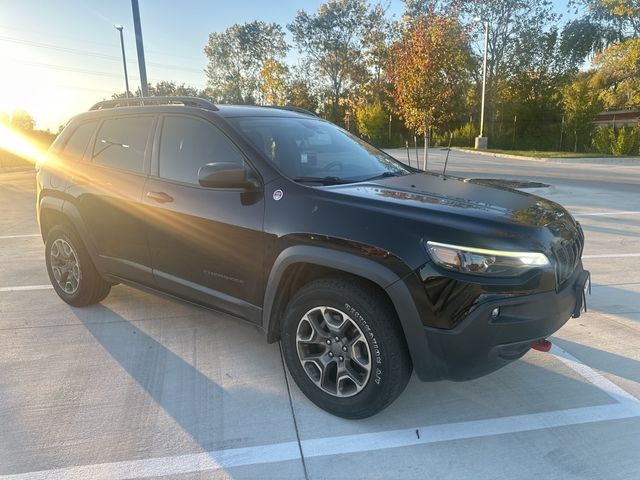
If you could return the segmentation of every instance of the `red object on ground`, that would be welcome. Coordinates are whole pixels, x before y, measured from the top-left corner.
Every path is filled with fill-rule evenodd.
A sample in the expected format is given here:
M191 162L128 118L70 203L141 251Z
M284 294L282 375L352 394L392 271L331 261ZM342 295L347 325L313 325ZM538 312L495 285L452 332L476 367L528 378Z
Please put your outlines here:
M532 344L532 348L538 351L545 352L549 352L552 346L551 342L545 339L536 342Z

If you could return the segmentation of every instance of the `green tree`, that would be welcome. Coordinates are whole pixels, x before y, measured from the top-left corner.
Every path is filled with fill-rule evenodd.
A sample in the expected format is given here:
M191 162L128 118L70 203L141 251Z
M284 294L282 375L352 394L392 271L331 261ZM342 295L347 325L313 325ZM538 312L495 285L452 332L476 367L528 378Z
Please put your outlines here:
M149 94L152 96L198 96L199 92L197 88L188 86L183 83L178 85L172 81L162 81L155 84L155 86L151 85L149 87Z
M588 57L599 53L612 44L619 43L625 40L640 37L640 2L636 0L570 0L569 4L575 8L575 12L581 12L582 15L566 24L563 31L563 44L562 49L565 54L572 57L577 61L583 61Z
M280 61L288 50L283 30L279 24L254 21L249 23L233 25L222 33L210 33L208 43L204 49L208 62L206 72L210 89L215 101L220 102L246 104L253 104L261 99L260 90L261 79L260 74L266 62L272 60Z
M28 133L32 133L34 129L35 125L35 121L32 116L25 111L20 109L16 109L12 114L11 118L10 125L13 129Z
M289 71L285 64L273 59L266 60L260 73L260 93L261 97L267 105L284 105L287 101L287 88Z
M359 133L369 141L374 144L380 146L384 144L388 134L389 116L390 114L381 103L366 103L357 106L355 110L356 126Z
M557 20L557 16L553 14L551 2L547 0L459 0L463 18L467 23L476 46L477 56L475 75L476 83L480 89L481 75L481 60L483 35L482 22L487 21L489 26L486 92L486 116L491 134L495 133L493 124L499 110L501 88L509 74L509 65L516 61L518 53L516 49L517 41L524 38L531 31L542 31L547 26L552 24Z
M342 116L340 105L345 99L350 88L361 83L366 73L362 53L365 35L369 27L368 5L366 0L333 0L321 5L315 14L311 15L300 9L292 23L288 25L298 49L306 58L315 71L325 90L330 102L329 118L333 121L339 121Z
M394 25L386 17L386 11L384 5L378 4L373 6L368 15L367 29L364 33L362 52L364 65L368 72L359 86L359 96L370 102L379 103L387 100L386 93L388 86L385 70L389 58L390 44L394 35Z
M582 150L589 146L591 137L595 127L592 122L595 115L602 110L603 104L599 96L598 90L593 87L593 72L580 72L573 81L565 86L562 91L562 98L563 110L565 117L565 129L570 140L570 144L575 152Z
M303 108L315 113L318 109L318 99L313 91L313 87L307 79L300 77L291 79L287 87L287 103L296 106Z
M631 106L640 105L640 38L634 38L609 47L595 57L593 62L596 72L593 79L594 85L601 90L601 97L607 109L617 109Z
M562 32L561 53L571 60L574 64L579 65L587 58L595 54L604 49L611 44L621 40L620 32L616 29L604 24L598 23L587 17L583 17L568 22L564 27Z
M205 91L201 91L194 87L188 86L183 83L179 85L172 81L161 81L153 85L149 83L148 90L150 96L197 96L205 98L211 97ZM123 92L112 94L112 99L117 99L126 98L126 92ZM138 97L142 96L141 90L139 86L134 95Z
M499 87L497 110L495 118L498 122L492 141L493 145L516 147L514 139L519 140L519 148L554 149L558 148L559 137L555 125L560 123L562 107L562 89L571 79L577 70L567 57L560 52L560 37L557 28L543 29L536 25L522 30L522 35L514 40L513 52L506 63L507 68ZM510 119L518 118L516 126ZM517 126L518 132L512 131Z
M584 12L581 18L587 20L593 24L602 26L603 30L610 33L615 32L619 40L636 37L640 36L640 2L637 0L572 0L568 3L576 7L576 11Z

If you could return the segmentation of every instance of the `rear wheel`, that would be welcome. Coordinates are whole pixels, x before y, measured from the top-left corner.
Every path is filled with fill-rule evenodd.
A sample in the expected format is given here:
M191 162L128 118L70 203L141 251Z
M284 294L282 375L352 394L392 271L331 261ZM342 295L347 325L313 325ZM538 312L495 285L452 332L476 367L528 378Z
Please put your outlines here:
M404 338L395 313L386 300L377 289L365 283L345 277L332 277L316 280L306 285L293 296L287 308L282 325L281 337L283 353L288 369L297 385L309 399L321 408L335 415L351 419L365 418L377 413L394 401L403 391L410 377L412 368Z
M103 279L94 266L84 246L71 229L61 226L54 226L47 235L45 246L45 254L47 270L52 284L58 295L67 303L74 306L85 306L97 303L104 299L110 292L111 285Z

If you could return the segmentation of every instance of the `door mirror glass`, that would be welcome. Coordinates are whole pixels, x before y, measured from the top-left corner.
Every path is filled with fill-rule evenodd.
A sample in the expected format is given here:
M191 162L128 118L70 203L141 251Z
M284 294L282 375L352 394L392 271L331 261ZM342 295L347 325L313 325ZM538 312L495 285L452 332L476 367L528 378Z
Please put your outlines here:
M212 188L242 188L255 187L255 181L250 180L248 170L241 164L229 162L208 163L201 167L198 172L198 181L201 186Z

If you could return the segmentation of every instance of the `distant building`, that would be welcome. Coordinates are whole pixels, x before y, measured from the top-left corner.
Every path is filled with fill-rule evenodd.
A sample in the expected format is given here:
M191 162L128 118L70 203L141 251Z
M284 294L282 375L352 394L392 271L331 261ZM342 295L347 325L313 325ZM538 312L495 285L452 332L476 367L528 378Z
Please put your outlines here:
M593 122L597 127L610 127L635 126L640 123L640 108L635 108L635 109L612 111L605 111L596 115Z

